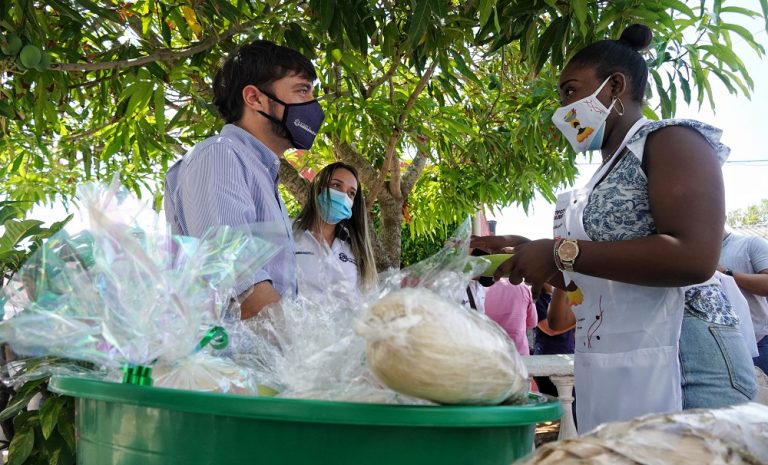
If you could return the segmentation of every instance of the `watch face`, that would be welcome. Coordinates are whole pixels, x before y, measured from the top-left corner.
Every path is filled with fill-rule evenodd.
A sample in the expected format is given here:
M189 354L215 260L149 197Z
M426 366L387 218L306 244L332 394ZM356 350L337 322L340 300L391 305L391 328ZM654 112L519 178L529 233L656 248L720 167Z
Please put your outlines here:
M558 249L558 254L559 258L563 261L572 261L576 259L579 251L577 244L573 242L567 241L563 241L560 245Z

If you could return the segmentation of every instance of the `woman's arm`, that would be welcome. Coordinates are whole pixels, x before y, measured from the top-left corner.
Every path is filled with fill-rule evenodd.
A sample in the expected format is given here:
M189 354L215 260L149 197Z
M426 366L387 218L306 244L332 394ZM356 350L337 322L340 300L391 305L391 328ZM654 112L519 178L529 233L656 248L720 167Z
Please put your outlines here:
M556 288L553 292L551 301L548 309L546 322L551 332L546 334L553 335L561 334L573 328L576 323L575 315L571 309L571 305L568 299L566 291Z
M725 218L724 193L721 169L714 150L705 138L695 130L685 127L673 126L658 130L649 136L645 148L645 164L648 181L651 213L657 228L657 234L633 240L610 242L579 241L580 253L574 264L574 271L584 274L634 284L650 286L684 286L702 282L712 276L716 268L721 246L721 233ZM554 240L539 240L520 244L515 247L515 255L496 270L499 275L509 274L511 283L520 282L523 278L532 283L546 282L557 271L553 256Z

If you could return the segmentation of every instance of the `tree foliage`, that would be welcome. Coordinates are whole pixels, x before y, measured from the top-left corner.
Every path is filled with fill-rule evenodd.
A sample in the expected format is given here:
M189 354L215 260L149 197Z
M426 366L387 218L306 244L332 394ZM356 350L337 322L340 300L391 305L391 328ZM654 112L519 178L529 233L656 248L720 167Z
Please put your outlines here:
M729 226L736 227L762 225L768 225L768 199L763 199L757 204L750 205L743 209L737 209L728 213L727 218L727 223Z
M302 0L218 0L168 1L17 0L0 2L1 45L8 49L12 37L42 50L40 61L32 66L11 50L0 62L0 185L9 198L38 202L71 197L79 182L119 175L124 184L138 193L152 192L159 206L164 170L194 144L222 126L211 104L210 81L223 56L245 41L264 37L296 48L312 58L320 73L319 95L328 116L317 146L309 153L292 154L281 172L284 185L302 202L305 182L298 173L338 158L358 166L370 202L379 204L378 257L382 267L399 263L402 219L406 219L412 234L421 235L473 213L479 204L501 207L515 202L527 206L537 192L551 199L553 191L575 176L574 157L549 121L556 102L557 71L574 51L598 38L617 37L625 26L636 21L651 25L656 37L647 59L653 70L649 94L658 98L659 106L645 111L650 117L674 115L677 92L687 101L714 106L710 82L719 78L730 91L749 94L754 85L741 58L731 51L733 40L746 41L760 57L765 51L739 23L740 18L765 15L768 4L761 2L762 12L750 11L735 1L625 0L590 2L583 0Z

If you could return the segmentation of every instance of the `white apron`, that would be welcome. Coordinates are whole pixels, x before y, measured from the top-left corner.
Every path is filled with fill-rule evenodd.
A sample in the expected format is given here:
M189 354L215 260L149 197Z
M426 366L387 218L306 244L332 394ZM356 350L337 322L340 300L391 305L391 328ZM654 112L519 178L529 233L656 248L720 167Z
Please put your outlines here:
M575 372L576 412L579 433L584 433L605 422L626 420L644 414L682 410L681 378L678 355L678 347L684 307L684 290L680 288L663 288L634 285L573 273L563 272L566 285L572 281L581 289L584 299L582 304L573 307L577 322L576 327L574 368ZM583 227L583 215L590 193L611 167L630 139L647 122L642 118L630 130L615 154L598 171L584 188L564 193L558 196L554 225L554 237L590 241Z

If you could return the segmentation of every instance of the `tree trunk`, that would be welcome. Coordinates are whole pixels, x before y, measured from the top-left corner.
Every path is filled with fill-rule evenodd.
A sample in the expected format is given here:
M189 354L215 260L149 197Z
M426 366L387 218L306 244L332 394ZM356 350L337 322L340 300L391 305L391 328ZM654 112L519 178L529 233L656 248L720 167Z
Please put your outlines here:
M381 226L378 235L377 247L375 251L377 263L377 270L382 271L391 268L399 268L401 261L401 246L403 201L392 196L387 189L383 189L378 198L380 209L380 214Z

